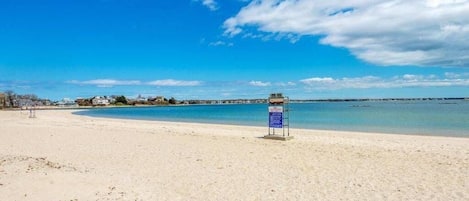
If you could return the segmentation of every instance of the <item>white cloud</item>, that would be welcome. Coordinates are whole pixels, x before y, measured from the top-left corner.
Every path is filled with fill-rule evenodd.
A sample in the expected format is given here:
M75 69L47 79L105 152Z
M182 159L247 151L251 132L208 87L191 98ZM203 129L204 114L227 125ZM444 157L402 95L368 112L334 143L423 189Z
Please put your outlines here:
M340 78L336 79L328 77L316 77L300 80L300 82L304 84L310 89L323 90L353 89L385 88L393 88L416 87L432 87L469 86L469 76L462 75L453 73L446 73L444 78L440 78L435 75L417 75L407 74L386 79L374 76L370 76L351 78Z
M209 46L228 46L230 47L234 45L234 44L230 42L220 41L217 41L209 43Z
M241 9L237 15L228 19L224 22L225 34L232 36L239 35L250 36L269 35L274 34L294 39L303 36L309 35L322 36L320 43L338 47L343 47L348 49L357 57L368 62L380 65L405 65L459 67L469 67L469 54L467 54L469 46L469 0L408 0L404 1L394 0L351 0L347 1L339 0L255 0L245 7ZM253 27L258 31L253 31Z
M179 80L168 79L164 80L158 80L146 83L149 85L158 86L198 86L202 84L202 82L200 81L189 81Z
M275 85L284 87L289 86L296 86L296 83L292 82L278 82L280 83L276 83Z
M217 2L214 0L194 0L200 2L201 2L201 3L212 11L218 10L219 8Z
M462 3L466 1L464 0L427 0L426 4L428 5L426 6L434 7L438 7L444 5L449 5L457 3Z
M80 81L74 80L66 82L71 84L88 85L95 85L99 87L110 87L120 85L140 85L141 83L140 81L134 80L123 80L105 79L94 79L96 80Z
M445 72L445 77L452 79L465 78L469 79L469 72L465 73L457 73L449 72Z
M255 81L251 81L250 80L249 85L258 87L262 87L271 86L271 83L269 82Z
M65 82L70 84L87 85L95 85L98 87L103 87L124 86L141 85L162 86L196 86L201 85L202 82L198 81L191 81L177 80L169 79L161 80L157 80L149 82L144 82L137 80L124 80L104 79L94 79L96 80L81 81L73 80Z

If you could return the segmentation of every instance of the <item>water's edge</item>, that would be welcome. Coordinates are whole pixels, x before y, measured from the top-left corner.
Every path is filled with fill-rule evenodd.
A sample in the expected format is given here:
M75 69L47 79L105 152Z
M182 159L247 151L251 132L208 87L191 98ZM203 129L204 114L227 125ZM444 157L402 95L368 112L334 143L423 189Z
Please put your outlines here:
M430 101L423 102L358 102L336 103L300 103L290 104L290 122L291 128L323 130L348 131L359 132L439 136L460 137L469 137L469 114L464 111L469 111L469 103L465 101L448 104L444 102ZM267 104L241 104L239 105L200 105L174 106L109 108L92 109L74 112L75 115L127 119L204 123L267 127L268 121Z

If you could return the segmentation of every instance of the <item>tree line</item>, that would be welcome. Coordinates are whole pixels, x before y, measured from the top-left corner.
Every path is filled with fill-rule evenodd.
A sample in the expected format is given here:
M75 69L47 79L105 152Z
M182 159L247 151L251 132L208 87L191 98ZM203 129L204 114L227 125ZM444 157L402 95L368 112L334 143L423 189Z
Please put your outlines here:
M169 99L162 97L152 97L144 98L140 96L134 99L130 99L122 95L116 96L118 95L113 95L111 96L97 96L89 98L80 98L75 100L75 104L76 103L80 106L98 106L115 105L119 106L128 105L160 105L177 104L177 100L176 99L172 97Z
M42 99L37 96L38 95L32 94L18 94L11 90L7 90L3 92L4 96L4 101L3 105L0 105L1 107L12 108L16 108L26 106L37 106L50 105L50 100L48 99Z
M91 106L114 105L165 105L178 104L177 100L173 97L169 99L160 96L144 98L140 96L135 99L130 99L122 95L118 96L115 95L111 96L105 96L99 97L99 96L88 98L79 98L75 100L64 101L72 105L76 103L76 105L81 106ZM62 101L56 102L52 102L48 99L43 99L34 94L18 94L11 90L7 90L3 92L4 93L0 92L4 96L0 96L0 108L16 108L32 106L41 106L60 105ZM105 100L104 102L94 102L92 100L98 98Z

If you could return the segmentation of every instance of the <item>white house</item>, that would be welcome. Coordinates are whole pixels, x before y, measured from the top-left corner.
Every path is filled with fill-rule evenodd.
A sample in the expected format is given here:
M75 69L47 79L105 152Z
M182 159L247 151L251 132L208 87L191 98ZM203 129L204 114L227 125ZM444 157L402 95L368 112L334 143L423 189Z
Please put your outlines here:
M62 107L77 107L78 105L78 104L74 102L76 101L73 101L69 98L63 98L61 101L57 102L57 106Z
M106 106L110 104L110 103L109 99L99 96L97 96L93 98L92 101L92 105L97 106Z

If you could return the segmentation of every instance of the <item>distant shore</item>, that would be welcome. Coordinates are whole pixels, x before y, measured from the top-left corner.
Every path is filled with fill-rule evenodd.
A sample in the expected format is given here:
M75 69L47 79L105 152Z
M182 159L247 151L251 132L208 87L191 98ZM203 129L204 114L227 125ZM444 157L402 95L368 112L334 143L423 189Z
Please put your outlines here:
M201 105L224 104L267 104L267 99L229 99L219 100L209 99L205 100L201 99L196 99L192 100L183 100L178 103L172 104L167 103L153 104L148 103L146 104L117 104L95 105L77 105L79 104L62 106L54 105L46 105L34 106L35 110L36 109L76 109L99 108L126 107L148 107L157 106L180 105ZM469 97L436 97L430 98L358 98L336 99L294 99L288 100L292 103L303 103L326 102L368 102L391 101L393 102L406 101L469 101ZM3 107L0 104L0 110L15 110L28 108L33 107L32 105L27 105L19 107L11 108L13 107Z
M35 118L28 118L28 111L0 111L0 139L0 200L468 200L469 166L469 139L462 138L392 135L380 135L364 133L291 129L294 140L286 142L261 139L268 130L260 127L112 119L72 115L73 110L38 110Z

